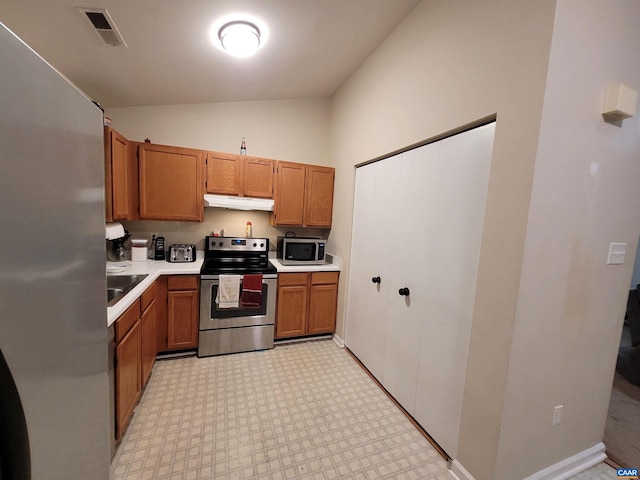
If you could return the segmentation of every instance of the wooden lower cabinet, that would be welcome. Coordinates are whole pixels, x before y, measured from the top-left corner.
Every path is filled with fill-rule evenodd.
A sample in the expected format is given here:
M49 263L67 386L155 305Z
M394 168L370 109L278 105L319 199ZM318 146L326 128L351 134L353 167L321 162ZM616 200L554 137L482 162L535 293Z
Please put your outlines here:
M114 323L115 347L115 433L116 441L120 441L132 417L134 410L149 379L156 360L157 353L161 351L191 349L197 347L199 310L199 275L172 275L159 277Z
M278 275L278 287L275 337L278 339L309 335L333 333L335 329L339 272L305 272L301 273L282 273Z
M196 348L198 337L199 303L199 275L179 275L168 277L167 312L167 350L176 350Z
M141 331L141 374L142 388L145 387L151 375L151 372L155 363L157 353L156 344L156 296L157 286L155 282L144 292L141 298L141 308L142 312L140 317Z
M278 279L276 321L276 338L284 338L304 335L306 331L309 290L308 282L309 278L309 273L292 273L288 274L279 274Z
M157 300L155 309L156 317L156 352L162 352L192 349L197 348L198 338L199 306L199 275L163 275L156 280L157 288L156 296Z
M116 320L115 329L115 339L116 343L115 352L115 405L116 425L115 434L118 441L122 438L132 416L135 407L140 399L142 388L141 376L142 372L140 313L140 303L138 299L123 315Z
M117 442L121 439L128 425L134 410L149 379L155 362L157 353L156 342L156 327L157 283L153 283L115 322L115 412L116 420L115 433Z
M334 333L335 328L337 309L337 297L338 293L337 274L336 277L336 283L326 284L312 284L310 288L310 296L308 326L308 334Z

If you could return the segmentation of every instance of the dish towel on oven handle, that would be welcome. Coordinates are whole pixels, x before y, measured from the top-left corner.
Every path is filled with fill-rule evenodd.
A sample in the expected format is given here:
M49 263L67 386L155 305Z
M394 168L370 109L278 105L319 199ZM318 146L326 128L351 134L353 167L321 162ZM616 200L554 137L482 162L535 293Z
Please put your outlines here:
M215 301L220 309L227 308L238 308L239 304L239 291L240 281L242 277L241 275L219 275L219 282L218 289Z
M245 274L243 278L242 286L241 305L248 307L260 307L262 300L262 292L263 274Z

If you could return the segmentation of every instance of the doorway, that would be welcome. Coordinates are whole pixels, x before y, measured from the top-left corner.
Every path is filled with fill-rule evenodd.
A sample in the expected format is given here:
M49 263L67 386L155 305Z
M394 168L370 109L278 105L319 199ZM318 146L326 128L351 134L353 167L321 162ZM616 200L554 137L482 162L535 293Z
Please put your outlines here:
M640 465L640 288L640 241L627 304L626 315L622 332L605 431L604 440L607 456L615 463L621 467L636 468Z

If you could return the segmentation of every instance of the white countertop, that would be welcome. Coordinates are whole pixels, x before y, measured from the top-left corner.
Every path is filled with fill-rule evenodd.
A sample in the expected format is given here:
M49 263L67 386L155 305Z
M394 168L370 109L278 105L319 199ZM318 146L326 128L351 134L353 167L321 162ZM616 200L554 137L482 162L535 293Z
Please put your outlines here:
M171 263L164 261L148 260L144 262L135 262L129 261L116 264L126 267L117 273L109 273L110 276L141 274L148 274L146 278L111 307L107 307L107 326L112 325L118 317L124 313L160 275L199 274L203 261L203 252L198 251L196 261L187 263ZM270 261L279 273L341 271L340 258L327 254L330 264L318 265L284 266L275 257L270 255ZM109 261L108 266L113 267L115 263Z
M330 263L319 265L307 265L285 266L276 258L269 258L270 262L276 267L278 273L313 272L332 271L341 271L340 263L338 261L337 257L331 257L330 259ZM328 254L327 257L330 257Z
M197 258L195 262L183 263L171 263L164 261L160 261L148 260L144 262L122 262L122 265L127 267L123 271L116 273L109 274L110 276L140 274L147 274L148 276L137 285L114 305L111 307L107 307L107 326L109 326L134 303L151 284L161 275L199 274L203 261L203 257L201 252L197 252ZM109 262L109 266L115 265Z

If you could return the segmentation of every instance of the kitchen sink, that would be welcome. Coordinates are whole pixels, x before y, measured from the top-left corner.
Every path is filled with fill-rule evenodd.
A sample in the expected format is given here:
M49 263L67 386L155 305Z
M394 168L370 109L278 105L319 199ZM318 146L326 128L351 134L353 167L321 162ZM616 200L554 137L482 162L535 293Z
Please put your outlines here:
M117 303L113 300L119 299L124 293L124 289L118 288L107 288L107 299L110 307L113 303Z
M107 275L107 306L113 306L131 290L149 275L145 274L139 274L137 275Z

